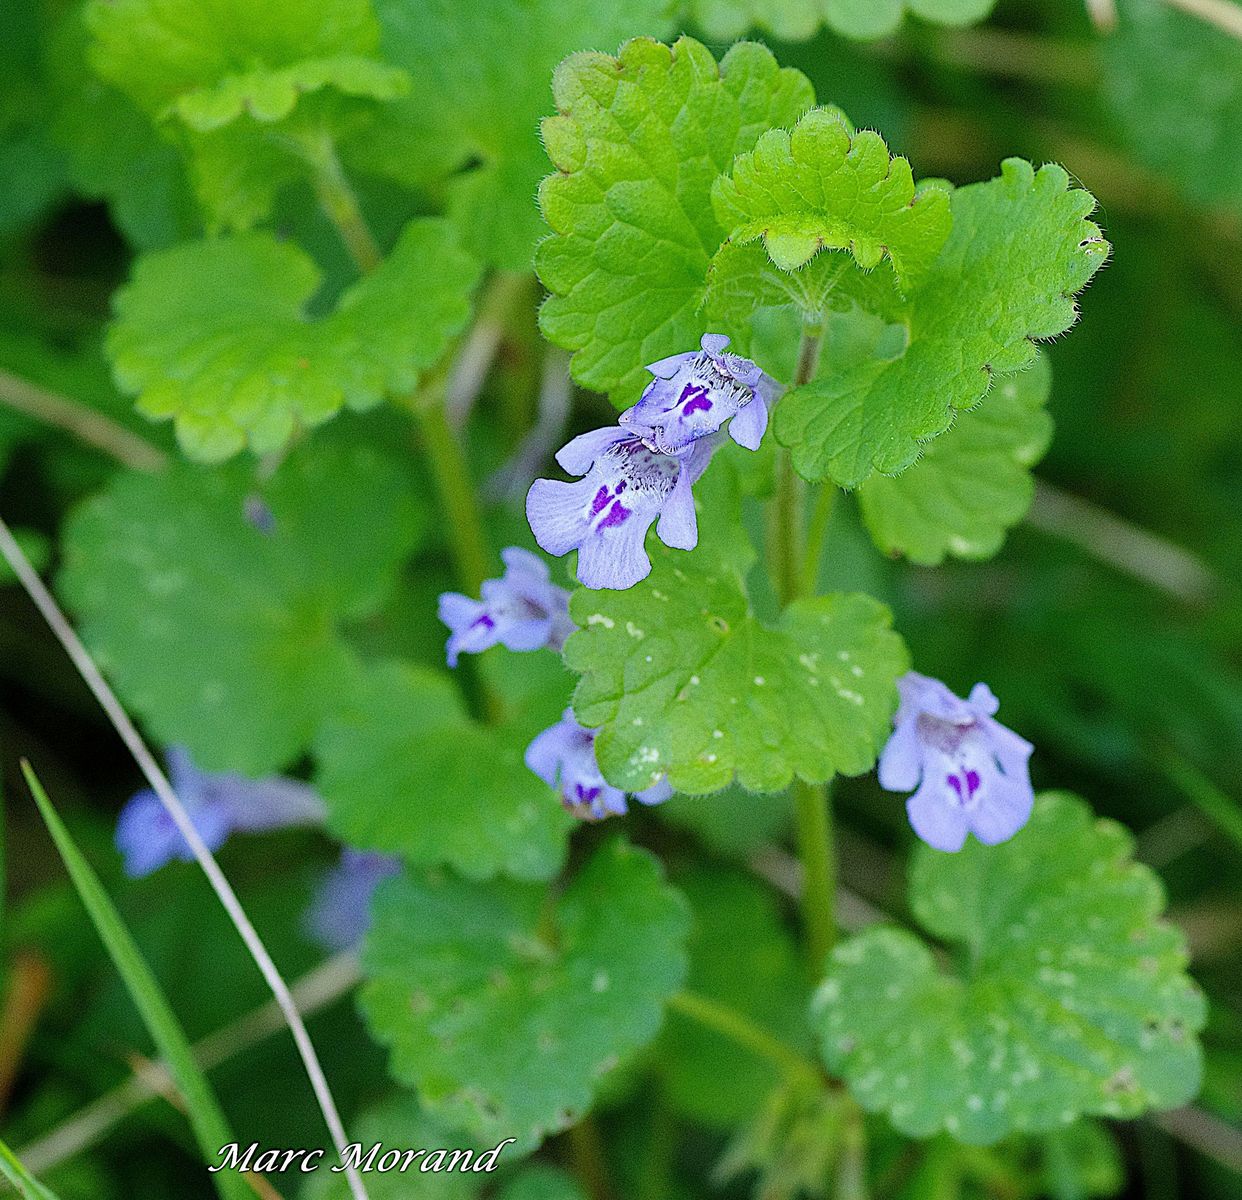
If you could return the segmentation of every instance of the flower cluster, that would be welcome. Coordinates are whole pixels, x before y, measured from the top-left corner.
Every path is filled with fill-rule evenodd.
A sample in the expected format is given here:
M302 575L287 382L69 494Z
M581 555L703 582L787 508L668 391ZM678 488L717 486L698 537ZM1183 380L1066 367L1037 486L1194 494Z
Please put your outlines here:
M216 851L233 832L262 832L284 827L321 824L326 816L323 801L307 784L278 776L254 780L235 773L209 773L198 770L183 747L173 747L166 753L170 780L200 837L210 850ZM153 790L142 790L130 799L118 818L115 841L124 858L125 871L132 877L145 877L174 859L193 861L193 851Z
M1000 704L986 684L976 684L967 700L960 699L939 681L910 671L899 682L900 705L894 718L894 731L880 756L878 772L880 785L889 791L914 792L906 804L913 831L927 844L944 851L960 851L970 831L984 844L993 845L1008 840L1028 822L1034 801L1028 763L1033 746L993 718Z
M530 651L547 647L558 651L574 627L568 615L568 593L551 582L547 566L538 556L522 548L512 547L502 550L501 557L506 569L503 577L483 582L479 601L458 593L444 592L439 599L439 618L450 630L446 651L448 666L456 667L460 653L478 653L498 643L513 651Z
M439 618L448 626L447 658L450 666L457 665L460 652L477 653L498 643L512 650L529 651L546 648L559 652L568 634L576 629L568 613L568 593L551 582L546 564L531 552L512 547L500 554L507 568L503 577L483 582L480 602L452 592L440 596ZM526 766L561 795L566 808L580 818L593 821L627 813L626 794L604 781L596 760L594 746L596 731L581 727L568 708L559 723L539 734L526 749ZM666 781L636 794L641 803L658 804L672 794Z
M669 548L692 549L697 543L697 524L692 489L721 443L725 423L734 442L755 451L767 427L769 406L778 396L779 385L751 361L727 352L728 337L709 333L702 338L701 349L672 356L647 366L654 378L635 405L620 416L618 426L596 430L571 440L556 456L561 468L581 478L575 483L536 479L527 496L527 516L537 543L555 557L578 550L577 581L589 588L626 589L646 577L652 566L643 546L650 526L657 522L657 535Z

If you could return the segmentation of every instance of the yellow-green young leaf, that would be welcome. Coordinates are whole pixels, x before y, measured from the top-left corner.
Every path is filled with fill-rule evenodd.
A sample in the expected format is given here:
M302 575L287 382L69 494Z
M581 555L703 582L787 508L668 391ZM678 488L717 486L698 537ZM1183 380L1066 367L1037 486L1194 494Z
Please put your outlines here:
M293 147L315 145L350 134L360 122L365 124L375 105L404 94L409 82L405 73L373 58L380 34L369 0L282 0L277 4L256 4L248 0L90 0L85 15L93 40L91 62L100 77L125 92L158 121L170 121L184 139L197 192L216 225L243 229L269 214L279 187L307 171Z
M930 935L959 947L960 969L941 969L928 945L912 933L889 926L869 930L838 945L812 1007L826 1062L868 1111L884 1111L901 1132L917 1138L944 1131L967 1143L989 1144L1013 1131L1038 1132L1067 1125L1083 1113L1123 1118L1187 1103L1199 1086L1202 1054L1195 1036L1206 1018L1203 996L1185 973L1187 954L1183 934L1159 919L1165 900L1155 873L1131 860L1132 840L1122 826L1095 818L1081 799L1053 792L1039 797L1029 825L1009 842L990 848L974 842L955 855L920 847L911 869L910 900L919 923Z
M715 215L731 241L744 243L761 238L775 266L789 272L801 267L824 248L848 250L861 268L870 269L889 257L900 280L906 283L924 272L943 246L951 225L948 185L937 185L916 191L909 163L902 157L891 157L883 140L874 131L853 132L841 114L827 109L813 109L802 117L792 131L773 129L762 134L753 151L737 156L729 173L720 176L711 189Z
M664 883L655 859L617 839L603 845L554 901L544 886L510 882L470 883L445 872L394 878L378 891L363 956L362 1009L374 1037L392 1048L391 1071L398 1080L417 1087L427 1110L449 1125L466 1128L483 1139L517 1138L519 1151L574 1123L590 1106L595 1085L625 1056L651 1041L661 1024L664 1000L680 986L686 967L683 945L689 921L682 896Z
M37 1180L27 1169L6 1143L0 1140L0 1172L24 1200L58 1200L57 1196Z
M1096 226L1086 219L1095 204L1088 192L1070 188L1067 173L1052 165L1035 171L1023 160L1009 159L998 179L957 189L951 195L953 229L937 260L901 301L882 301L881 317L908 326L908 348L895 358L866 360L847 370L822 369L814 381L785 395L773 418L777 438L791 449L795 468L807 480L829 478L846 487L857 486L874 471L897 473L912 464L927 441L950 427L955 410L971 408L986 395L993 377L1027 367L1036 354L1034 342L1065 332L1078 317L1074 298L1104 262L1109 248Z
M714 39L730 40L759 27L782 41L808 40L824 24L852 39L872 39L894 33L906 12L930 22L946 25L965 25L984 19L995 5L996 0L686 0L686 10L697 26Z
M571 819L544 783L523 764L524 749L543 726L540 717L512 720L500 726L480 725L465 712L457 685L443 672L391 663L362 674L349 694L338 699L333 716L316 740L317 788L328 806L330 828L351 846L399 854L409 863L426 866L447 864L468 878L487 878L501 872L523 879L547 879L562 866Z
M207 462L224 461L248 445L260 455L283 447L297 429L319 425L346 407L368 409L389 394L411 390L467 322L479 265L458 246L452 227L442 220L423 219L410 222L395 249L378 269L349 289L327 316L312 318L306 307L319 286L320 274L311 259L295 245L258 233L190 243L139 258L132 281L118 293L107 344L120 388L136 394L139 410L153 419L174 419L179 442L190 457Z
M552 110L551 76L558 62L575 51L616 48L625 38L641 34L665 36L671 28L668 0L627 0L623 3L588 3L583 0L489 0L485 3L463 3L459 0L376 0L384 59L407 70L412 80L409 95L389 107L351 152L358 164L418 188L447 181L449 213L460 228L465 245L487 261L513 271L528 271L542 226L534 197L548 166L539 138L539 120Z
M968 559L988 558L999 550L1007 530L1025 515L1035 491L1030 469L1047 450L1053 423L1044 408L1052 382L1046 358L1041 356L1025 371L996 379L983 402L958 415L952 428L929 444L919 461L898 476L872 475L857 491L862 516L878 548L887 554L907 556L912 562L927 566L939 565L947 555Z
M363 618L381 606L398 567L420 538L424 522L409 489L408 470L363 445L338 445L320 438L296 450L269 481L261 483L239 464L213 472L183 465L157 476L122 474L72 515L66 528L61 589L81 620L83 637L120 693L160 742L187 745L196 763L207 770L232 769L258 775L281 768L301 754L349 681L356 661L338 631L343 622Z
M770 127L792 124L814 101L811 85L798 71L780 68L767 49L747 42L734 46L719 64L702 44L684 37L671 47L641 38L625 44L616 59L599 53L570 56L556 71L554 92L558 114L543 123L544 142L558 174L548 177L540 191L541 207L554 235L540 244L535 265L551 295L541 311L541 327L551 341L573 351L573 374L582 385L610 393L620 408L632 403L646 378L644 364L696 346L705 328L702 305L709 262L725 237L712 212L710 193L713 180Z

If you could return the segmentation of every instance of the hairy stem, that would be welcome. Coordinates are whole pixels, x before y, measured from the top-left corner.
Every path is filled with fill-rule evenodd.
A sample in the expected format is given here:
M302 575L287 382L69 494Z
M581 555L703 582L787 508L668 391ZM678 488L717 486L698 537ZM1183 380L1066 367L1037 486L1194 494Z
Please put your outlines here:
M604 1143L597 1122L588 1114L566 1132L566 1142L570 1165L590 1200L616 1200L617 1194L613 1186L604 1147Z
M335 228L355 264L362 273L369 273L381 264L383 256L362 212L353 188L343 170L332 139L325 137L307 144L305 152L312 165L314 189L320 207Z
M827 956L836 939L835 897L836 891L836 868L831 795L828 785L810 785L796 778L791 789L794 796L798 852L805 871L801 901L805 928L808 971L813 983L822 977Z
M316 1052L289 988L213 855L200 836L173 787L78 636L5 524L0 518L0 551L71 659L193 853L267 983L288 1024L336 1150L342 1155L348 1142L338 1110ZM368 1195L358 1170L349 1165L346 1177L355 1200L368 1200Z
M45 389L5 370L0 370L0 402L26 416L69 433L84 443L110 456L131 469L147 472L159 471L168 465L168 457L162 450L96 410Z
M835 505L837 490L831 480L824 480L820 485L807 529L802 565L800 586L802 595L813 595L817 588L824 543Z
M772 1064L787 1076L803 1078L818 1084L822 1074L816 1066L797 1051L732 1007L695 992L683 991L673 995L667 1002L670 1009L718 1033Z

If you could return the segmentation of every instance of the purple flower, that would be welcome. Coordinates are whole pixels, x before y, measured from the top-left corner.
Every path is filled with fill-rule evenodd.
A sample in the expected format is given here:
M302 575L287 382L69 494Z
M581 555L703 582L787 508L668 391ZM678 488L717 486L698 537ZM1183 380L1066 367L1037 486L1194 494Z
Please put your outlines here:
M170 779L197 832L209 849L215 852L233 831L257 832L290 826L320 824L326 816L322 800L307 784L280 777L253 780L236 773L209 774L196 769L184 748L174 747L166 752ZM146 789L132 796L119 816L114 841L124 857L126 873L134 878L147 876L173 859L193 861L192 850L154 792Z
M547 566L537 555L517 547L511 547L500 553L506 569L503 577L482 583L482 599L477 601L458 593L445 592L439 598L439 618L451 631L446 648L448 665L455 668L460 653L478 653L499 643L514 651L530 651L548 647L558 651L574 627L568 615L568 592L552 583Z
M618 418L623 426L644 429L644 439L652 449L668 454L682 454L694 441L717 432L730 418L729 436L745 449L757 450L767 427L769 403L775 399L779 385L750 360L724 351L730 340L721 334L704 334L700 350L678 354L649 365L647 369L654 377L637 403Z
M976 684L965 702L939 681L910 671L899 682L900 704L894 719L894 731L880 756L878 772L880 785L889 791L916 791L907 802L908 816L916 834L930 846L943 851L960 851L970 831L984 844L995 845L1010 838L1027 823L1034 803L1028 765L1033 746L992 718L1000 704L986 684Z
M596 731L584 728L574 718L572 710L567 708L560 722L541 733L530 743L525 754L525 765L549 786L558 790L567 809L582 820L595 821L627 813L626 793L605 781L598 768L594 748ZM652 805L662 803L672 795L672 788L666 779L634 795L642 804Z
M586 477L571 483L537 479L527 495L527 517L537 542L547 552L557 557L578 549L577 578L587 588L626 589L647 576L652 568L643 544L649 527L658 519L657 534L668 547L690 550L697 544L697 526L692 487L705 470L718 443L710 438L696 442L683 456L655 452L642 438L643 430L628 430L613 426L586 433L570 441L557 455L557 462L569 473Z
M306 930L314 940L329 951L345 950L358 944L367 931L370 919L370 903L375 890L382 881L400 870L400 862L396 857L374 852L366 852L345 847L338 863L323 876L305 916Z

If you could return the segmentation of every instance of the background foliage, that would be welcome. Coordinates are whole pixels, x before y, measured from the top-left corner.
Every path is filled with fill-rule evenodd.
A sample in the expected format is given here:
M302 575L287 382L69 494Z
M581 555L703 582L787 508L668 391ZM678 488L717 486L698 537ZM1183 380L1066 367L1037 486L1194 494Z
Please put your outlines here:
M325 1005L311 1026L354 1136L414 1147L518 1136L534 1156L488 1186L502 1200L856 1194L848 1165L864 1133L877 1197L1236 1197L1242 1175L1242 581L1238 573L1242 502L1242 41L1162 0L1118 0L1118 28L1100 33L1077 0L598 0L280 0L0 0L0 506L154 741L188 745L202 767L311 777L329 805L328 830L233 838L221 860L290 978L322 961L301 916L338 843L400 854L417 869L382 892L360 996ZM520 754L566 704L571 678L556 660L485 655L460 686L445 674L435 597L473 569L461 526L443 513L427 460L426 398L474 391L453 364L473 353L484 368L462 437L494 550L528 542L519 497L559 443L634 399L648 359L693 346L708 319L786 379L791 341L780 310L748 324L767 260L801 263L811 236L875 265L880 243L901 248L867 277L868 321L846 303L826 321L825 356L841 371L776 421L807 476L860 487L833 509L820 589L868 593L891 606L918 669L961 691L986 678L1035 753L1036 785L1071 790L1116 824L1088 828L1079 802L1052 795L1037 810L1038 850L915 854L900 802L866 776L838 781L843 925L890 924L844 943L824 985L860 997L850 1026L804 1018L811 995L796 945L789 801L730 788L576 832ZM118 806L139 785L132 767L17 586L0 588L0 669L7 859L0 1087L5 1142L21 1151L126 1078L152 1045L73 891L16 768L29 756L194 1039L227 1027L267 999L260 980L194 866L126 881L110 838ZM762 789L868 766L886 724L814 699L792 679L768 726L729 727L717 760L662 746L675 783L699 791L733 779ZM635 594L578 594L569 658L609 776L640 788L626 706L614 676L642 674L623 622L639 618L688 681L703 630L650 597L681 560L669 551ZM745 551L707 531L691 574L780 680L789 642L849 648L892 675L903 654L873 601L813 599L781 616ZM29 1157L63 1200L210 1196L187 1122L161 1099L133 1109L97 1146ZM971 1014L1002 995L1035 1040L1059 1044L1058 1003L1111 1012L1125 992L1145 1020L1078 1031L1095 1074L1053 1073L1010 1105L958 1067L997 1048ZM321 1124L288 1040L273 1036L225 1056L210 1074L232 1128L272 1146L322 1145ZM1115 922L1097 978L1063 991L1064 962L1028 961L999 922L1071 868L1096 872L1070 912L1039 911L1048 941L1091 959L1100 919ZM875 130L924 178L962 184L952 197L896 179L893 205L858 214L845 242L824 222ZM1075 183L1095 194L1112 259L1083 296L1081 322L893 477L982 387L981 366L1012 369L1071 316L1038 296L1080 288L1104 256ZM565 56L687 32L702 44L619 118L612 60ZM713 469L702 493L764 540L754 498L770 487L770 456ZM744 1015L797 1060L755 1054L666 998L681 986ZM1117 1123L1186 1089L1186 1038L1205 1016L1203 1086L1193 1109ZM1042 188L1064 219L993 236L987 204L1031 205ZM1158 910L1162 884L1207 1001L1179 989L1177 940L1141 920ZM375 1183L380 1196L476 1196L474 1182L437 1176ZM879 1041L897 1028L919 1079L868 1079ZM870 1112L865 1122L800 1071L820 1051ZM1146 1037L1170 1048L1150 1077L1119 1076L1113 1057ZM586 141L630 120L641 150L587 159ZM831 731L823 746L771 753L776 734L805 722ZM410 988L455 1029L435 1038L405 1017ZM276 1179L283 1195L345 1196L323 1176ZM849 116L805 118L800 134L754 143L767 126L792 128L815 98ZM820 446L807 422L829 406L853 433ZM665 137L650 121L689 94L696 118ZM1055 1104L1096 1115L1048 1133L1031 1115ZM947 239L961 278L919 275ZM734 39L750 33L773 50L734 49L723 83L711 75ZM575 351L572 411L557 424L568 351ZM741 658L723 653L712 688L738 684ZM506 721L481 720L484 690L503 698ZM569 863L572 880L548 906L544 883ZM902 322L921 333L918 355L891 340ZM709 738L712 718L689 701L688 728ZM967 989L945 971L984 961ZM631 210L602 203L620 176ZM1032 176L1007 156L1066 167ZM627 218L674 194L648 226ZM528 1048L550 1064L531 1089ZM910 929L946 947L934 960Z

